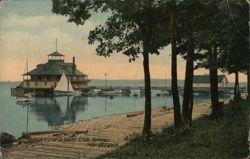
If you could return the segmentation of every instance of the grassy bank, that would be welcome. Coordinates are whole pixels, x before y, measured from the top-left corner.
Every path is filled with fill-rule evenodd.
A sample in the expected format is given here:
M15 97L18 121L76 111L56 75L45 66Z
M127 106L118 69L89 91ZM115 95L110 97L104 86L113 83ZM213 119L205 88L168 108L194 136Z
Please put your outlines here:
M215 120L207 116L202 117L198 119L193 122L193 127L189 130L177 130L170 127L166 128L160 133L155 134L148 140L138 136L133 139L125 145L114 151L99 158L240 158L248 156L248 144L249 118L249 108L250 104L244 101L242 101L238 103L233 103L229 104L224 107L224 114L223 118Z

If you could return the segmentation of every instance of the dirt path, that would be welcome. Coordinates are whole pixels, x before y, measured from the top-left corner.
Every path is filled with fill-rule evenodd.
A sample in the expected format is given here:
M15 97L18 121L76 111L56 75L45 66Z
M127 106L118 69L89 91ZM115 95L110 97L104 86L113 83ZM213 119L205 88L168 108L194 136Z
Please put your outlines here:
M139 113L128 114L118 115L94 119L86 121L83 121L68 125L64 126L60 129L63 133L52 134L34 135L32 136L32 140L23 139L17 144L11 148L10 147L8 156L12 159L58 159L70 159L95 158L100 155L111 151L122 145L127 142L129 138L133 136L133 134L137 133L141 133L142 130L144 114L139 112ZM160 132L164 126L173 124L173 110L169 110L162 108L157 109L153 110L152 117L152 132ZM193 117L196 118L204 114L210 114L209 104L200 104L195 106L194 105Z

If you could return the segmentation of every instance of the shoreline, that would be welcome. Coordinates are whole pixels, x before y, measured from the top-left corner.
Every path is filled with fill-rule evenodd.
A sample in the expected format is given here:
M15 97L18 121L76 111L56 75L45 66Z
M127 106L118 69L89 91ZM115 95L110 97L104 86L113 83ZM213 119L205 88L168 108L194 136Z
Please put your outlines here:
M68 158L76 158L80 155L80 158L94 158L112 151L127 143L131 139L141 134L143 126L144 117L144 113L140 112L128 113L118 114L81 121L74 123L65 125L56 130L58 131L42 134L35 134L26 139L20 139L12 145L12 147L8 149L9 156L14 159L23 156L28 159L35 158L39 155L42 158L60 158L64 159L68 154ZM151 131L154 133L160 133L162 129L173 125L173 109L169 109L166 107L161 107L152 110L152 124ZM211 111L210 102L199 103L194 105L193 114L193 120L194 120L205 115L210 115ZM228 103L228 100L224 100L225 103Z
M73 123L70 123L63 125L56 129L54 130L59 130L68 129L67 127L75 126L76 125L83 124L87 122L90 122L99 121L103 119L116 118L123 117L128 115L133 114L144 115L144 110L140 110L142 111L127 112L115 114L111 114L111 115L95 117L90 119L82 120L77 121ZM166 106L160 106L160 107L152 109L152 119L155 112L156 114L159 110L163 109L166 109L171 112L172 112L173 108L174 107ZM210 104L210 103L208 100L207 102L197 103L199 104L194 104L194 108L196 106L206 105L204 104ZM228 100L227 98L226 100ZM138 115L136 115L134 115L136 116Z
M54 130L56 131L71 132L75 133L80 132L84 132L82 133L86 134L96 133L96 131L101 131L112 128L119 126L124 125L124 123L129 125L131 129L137 129L136 133L140 134L142 130L143 126L144 116L144 111L135 111L137 112L132 112L115 114L111 115L98 117L90 119L85 120L81 120L74 123L70 123L62 126ZM173 124L173 108L164 106L160 106L162 107L152 109L152 124L151 122L152 127L151 128L152 132L160 132L164 126L172 126ZM208 115L211 113L210 102L208 101L197 104L194 105L193 118L193 120L203 115ZM154 119L158 119L156 118L162 118L162 120L154 121ZM125 137L130 136L130 134L126 134ZM225 99L224 102L229 100ZM101 132L97 132L100 134L101 136ZM36 136L37 139L40 136ZM134 126L132 126L133 124L134 122ZM165 119L163 118L166 117ZM133 134L135 133L134 131Z
M142 115L144 118L144 110L141 111L129 112L115 114L111 114L111 115L95 117L90 119L82 120L77 121L73 123L70 123L63 125L56 129L54 130L70 130L70 127L72 127L83 124L95 122L103 122L100 120L111 119L120 118L128 115L135 114ZM172 113L173 113L173 107L167 106L160 106L160 107L152 109L152 117L151 115L152 119L159 111L163 112L168 111L167 114ZM208 101L196 104L194 104L194 108L193 113L196 113L195 107L200 106L207 106L210 110L210 105L211 103L208 99ZM220 100L224 102L224 104L229 102L231 99L232 98L227 98L222 100ZM193 116L193 121L196 117L197 119L197 116ZM130 117L134 117L138 115L133 115ZM161 109L166 109L165 111Z
M43 132L48 132L48 133L56 131L71 131L75 130L74 127L79 126L80 126L91 123L92 124L96 122L97 122L104 125L106 120L114 120L116 119L123 118L129 115L132 115L131 117L127 117L127 118L131 118L137 116L145 117L144 116L144 110L141 111L129 112L107 115L108 116L100 116L84 120L80 120L73 123L68 123L64 125L62 125L54 129L49 130L45 131L36 131L28 132L27 134L37 134L40 132L43 134ZM160 107L152 109L152 118L153 118L155 114L156 114L163 109L165 109L169 112L166 113L173 113L173 107L167 106L160 106ZM194 104L194 107L208 105L211 103L208 101L205 102L199 103L198 104ZM89 127L88 125L88 129L89 128L94 130L97 129L96 126L92 125ZM230 98L229 99L225 99L223 100L224 102L229 100ZM101 121L104 120L105 120L105 121ZM104 127L106 126L101 126ZM86 130L85 128L84 131ZM132 114L136 114L134 115ZM114 124L113 122L112 124ZM27 133L23 133L25 134Z

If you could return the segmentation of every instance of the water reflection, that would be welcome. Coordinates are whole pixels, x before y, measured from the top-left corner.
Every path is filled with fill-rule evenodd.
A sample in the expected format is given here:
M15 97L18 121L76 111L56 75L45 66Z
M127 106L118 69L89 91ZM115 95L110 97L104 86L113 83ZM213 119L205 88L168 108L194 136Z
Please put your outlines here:
M107 97L88 97L82 96L70 97L64 96L66 97L57 97L53 98L49 97L38 97L29 103L17 103L23 106L24 109L19 109L16 113L17 118L15 120L11 120L12 125L17 124L8 132L14 132L17 136L24 131L43 131L52 130L61 126L65 124L70 123L76 122L80 120L86 120L109 115L139 111L144 111L144 104L145 100L144 97L132 96L134 97L123 97L123 96L111 98ZM152 95L152 109L157 108L161 106L167 106L172 107L172 98L167 96L158 96ZM194 104L210 101L208 94L203 96L194 96ZM180 95L180 101L182 101L182 97ZM18 108L12 107L18 110ZM7 117L7 115L3 114Z
M76 115L81 112L86 111L88 103L88 99L87 97L79 96L71 97L67 96L65 97L57 97L53 98L49 97L41 97L35 98L32 102L28 103L19 103L19 105L23 105L23 106L27 107L27 130L28 132L29 112L33 113L37 116L37 120L42 122L45 121L47 122L49 127L57 127L63 125L67 123L72 123L76 121Z

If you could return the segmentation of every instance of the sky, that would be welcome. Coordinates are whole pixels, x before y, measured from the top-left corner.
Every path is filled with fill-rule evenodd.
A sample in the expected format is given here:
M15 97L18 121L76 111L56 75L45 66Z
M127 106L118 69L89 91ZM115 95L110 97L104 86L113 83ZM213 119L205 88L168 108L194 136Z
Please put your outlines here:
M83 26L78 26L73 23L67 22L67 17L52 13L52 2L49 0L3 0L0 3L0 81L18 81L22 80L22 75L26 70L26 59L28 59L28 66L29 70L35 69L37 64L43 63L47 63L47 55L55 51L55 42L58 38L58 52L65 54L65 62L72 62L72 57L75 56L78 69L88 75L90 79L104 79L106 72L109 79L143 79L144 75L143 72L142 55L135 62L129 63L128 57L119 53L114 53L108 58L101 56L97 56L95 51L96 45L88 45L88 35L89 31L94 29L98 25L103 24L108 14L98 14L89 19ZM150 55L150 63L151 79L171 79L171 58L170 54L171 46L168 46L160 51L160 55ZM182 57L178 57L178 79L184 79L185 75L185 62ZM195 74L208 74L208 70L200 69L195 71ZM240 74L240 82L245 82L247 76ZM234 75L226 75L230 82L234 82Z

